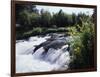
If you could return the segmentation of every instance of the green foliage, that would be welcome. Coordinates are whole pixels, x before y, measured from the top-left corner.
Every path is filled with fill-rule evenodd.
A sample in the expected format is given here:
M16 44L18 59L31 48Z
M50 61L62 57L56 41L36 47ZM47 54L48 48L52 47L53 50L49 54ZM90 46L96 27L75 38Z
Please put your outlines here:
M62 11L64 10L59 10L59 12L54 14L54 13L51 14L50 12L43 9L41 9L40 13L39 11L36 7L35 5L31 4L27 5L29 4L26 5L22 4L23 5L17 4L16 7L16 22L17 24L21 24L21 26L25 26L22 28L27 28L26 24L27 25L35 27L37 26L38 27L42 26L40 27L53 27L55 25L58 27L65 27L66 25L69 26L69 25L72 26L72 23L75 22L77 21L73 21L72 16L71 14L67 14ZM75 15L74 15L75 17L77 16Z
M40 25L43 27L50 27L51 25L51 16L50 12L46 11L45 12L42 8L41 13L40 17L41 15L40 21Z
M17 27L16 26L16 31L17 35L16 33L16 38L23 37L25 36L23 35L35 35L41 33L39 34L43 33L41 34L45 33L58 32L63 32L65 31L67 35L68 30L64 29L61 29L61 27L66 27L64 28L68 27L71 27L76 25L77 21L78 21L80 20L76 19L77 17L78 16L73 13L73 15L65 13L65 12L62 11L64 10L58 10L60 11L56 13L52 13L52 15L50 12L43 9L39 12L39 11L36 7L35 5L31 4L17 4L16 7L16 24L18 24L21 26ZM48 29L46 30L45 28L44 33L42 30L40 33L38 29L34 30L32 29L37 27L41 27L41 28L43 27L48 28L52 28L53 29ZM57 29L58 28L60 29ZM30 33L27 33L28 32ZM34 34L35 33L37 34Z
M17 31L16 35L17 33L16 38L16 39L20 39L25 38L23 39L27 38L31 36L40 35L44 35L48 33L55 33L60 32L64 32L68 31L67 28L62 28L64 27L58 28L52 28L38 27L33 27L33 29L28 31L23 32L21 31Z
M66 28L68 29L68 34L71 36L75 36L79 34L77 31L76 27L70 27Z
M37 27L37 24L39 28L41 25L40 26L38 21L40 20L40 15L39 15L36 13L31 13L30 16L30 20L32 28L33 27Z
M74 58L70 65L71 68L74 69L72 68L76 69L85 68L89 68L94 66L94 59L93 61L94 57L93 58L94 53L93 55L94 49L94 41L95 37L94 39L95 34L94 29L94 25L91 21L89 22L85 22L82 24L82 28L81 26L80 29L81 32L76 31L76 29L75 28L71 30L70 34L71 32L75 32L77 35L77 36L74 34L72 34L72 35L74 39L75 40L70 43L72 43L73 51Z
M30 25L30 15L26 10L21 12L20 11L19 17L20 15L20 24L23 25Z

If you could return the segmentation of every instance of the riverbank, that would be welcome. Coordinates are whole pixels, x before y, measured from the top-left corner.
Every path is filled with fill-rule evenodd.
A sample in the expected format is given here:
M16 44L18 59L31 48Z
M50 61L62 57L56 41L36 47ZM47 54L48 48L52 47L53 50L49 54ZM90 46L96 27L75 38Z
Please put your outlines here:
M63 33L67 35L68 35L67 31L68 33L68 29L66 27L52 28L38 27L34 27L34 28L28 31L17 31L16 34L16 39L18 40L22 39L26 39L32 36L41 35L45 36L46 34L53 33Z

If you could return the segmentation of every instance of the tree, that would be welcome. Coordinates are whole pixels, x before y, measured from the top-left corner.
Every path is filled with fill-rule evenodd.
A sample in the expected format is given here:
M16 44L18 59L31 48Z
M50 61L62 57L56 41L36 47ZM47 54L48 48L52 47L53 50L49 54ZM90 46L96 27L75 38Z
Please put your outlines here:
M60 12L53 14L52 20L52 24L58 26L59 27L63 27L67 25L68 23L68 18L66 14L61 10L58 11Z
M75 13L73 13L72 16L72 25L78 24L77 23L77 17Z
M31 26L33 27L37 27L37 26L41 27L40 21L42 20L40 20L41 16L40 15L36 13L32 13L31 16L30 20L31 22Z
M46 27L50 27L51 25L51 16L50 12L46 11L45 12L42 8L41 12L41 16L40 21L41 26Z
M96 16L96 9L94 9L92 16L92 20L95 24Z
M16 4L16 10L15 8L16 13L15 11L16 15L16 23L20 24L21 22L20 23L21 17L20 18L21 14L19 13L26 12L30 14L33 13L33 12L38 14L38 9L37 11L36 6L30 3L31 4Z

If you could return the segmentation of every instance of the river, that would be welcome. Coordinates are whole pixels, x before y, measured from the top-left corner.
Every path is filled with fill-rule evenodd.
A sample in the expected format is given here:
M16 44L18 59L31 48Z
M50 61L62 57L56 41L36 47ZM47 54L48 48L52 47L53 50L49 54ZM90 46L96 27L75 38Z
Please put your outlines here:
M61 71L66 70L69 68L69 65L71 61L71 57L68 51L67 50L63 50L69 46L67 45L65 45L60 48L61 49L57 49L49 48L49 49L47 53L47 54L44 55L42 54L44 51L43 47L39 48L34 54L32 54L34 49L36 46L37 45L38 45L44 42L49 38L51 37L48 35L47 35L43 37L35 36L30 37L28 40L16 40L16 73L21 73L36 72L40 72L55 71L59 71L57 70ZM68 40L70 40L71 37L70 36L65 38Z

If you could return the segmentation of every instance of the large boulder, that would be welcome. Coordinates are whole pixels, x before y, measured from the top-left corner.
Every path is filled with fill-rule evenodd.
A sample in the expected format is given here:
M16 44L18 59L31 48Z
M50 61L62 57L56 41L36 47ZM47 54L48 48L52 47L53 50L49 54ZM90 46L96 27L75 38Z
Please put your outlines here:
M48 50L49 48L58 49L67 44L67 42L65 38L52 39L52 38L48 40L35 47L35 50L34 48L33 53L37 51L39 48L43 47L44 48L44 52L48 52Z

